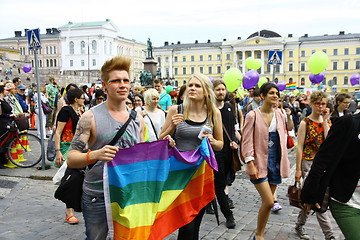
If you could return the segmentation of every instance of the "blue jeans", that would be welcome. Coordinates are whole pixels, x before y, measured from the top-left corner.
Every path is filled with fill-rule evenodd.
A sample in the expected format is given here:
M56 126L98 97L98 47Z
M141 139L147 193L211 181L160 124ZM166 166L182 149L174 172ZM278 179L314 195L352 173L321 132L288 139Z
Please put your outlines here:
M83 215L85 223L86 231L86 240L106 240L108 232L108 228L107 221L105 203L104 198L92 197L83 193L82 196L82 207Z

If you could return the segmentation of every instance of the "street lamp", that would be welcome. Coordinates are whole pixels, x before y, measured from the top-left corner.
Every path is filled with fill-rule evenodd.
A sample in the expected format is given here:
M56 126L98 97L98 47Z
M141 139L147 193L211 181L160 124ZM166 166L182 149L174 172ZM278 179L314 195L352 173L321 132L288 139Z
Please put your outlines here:
M90 83L90 52L89 39L89 35L88 38L88 45L87 43L88 47L88 83Z

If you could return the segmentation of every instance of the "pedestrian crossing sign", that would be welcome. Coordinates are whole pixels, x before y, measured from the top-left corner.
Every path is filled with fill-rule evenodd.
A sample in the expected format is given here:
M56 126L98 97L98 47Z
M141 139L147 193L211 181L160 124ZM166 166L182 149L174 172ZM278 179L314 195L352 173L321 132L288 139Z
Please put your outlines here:
M281 64L282 62L282 51L269 51L268 58L268 64Z
M28 30L27 33L29 49L36 49L41 48L40 37L39 33L39 29L31 29L33 30Z

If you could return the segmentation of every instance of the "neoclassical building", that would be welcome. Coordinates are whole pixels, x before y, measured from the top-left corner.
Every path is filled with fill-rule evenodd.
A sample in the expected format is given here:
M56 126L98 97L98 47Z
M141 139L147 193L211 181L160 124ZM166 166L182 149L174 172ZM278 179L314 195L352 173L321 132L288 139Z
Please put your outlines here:
M257 71L263 76L273 81L273 65L268 63L268 56L270 50L282 51L282 63L275 66L275 81L283 80L287 83L296 82L298 87L309 87L311 84L309 78L310 71L307 63L310 56L317 51L324 51L329 56L329 64L325 72L326 79L322 82L329 91L352 92L360 86L351 86L349 79L352 74L360 72L360 34L346 34L341 30L339 34L319 36L309 36L306 34L301 37L293 37L291 33L285 38L274 32L266 30L262 30L251 35L246 39L239 39L232 41L212 42L209 40L205 43L200 43L196 41L192 44L172 43L165 42L163 46L154 49L154 55L159 63L159 67L163 76L173 79L181 85L185 81L187 81L194 72L200 72L214 78L221 78L227 69L231 67L237 67L245 74L248 70L245 65L246 58L251 56L262 61L262 67Z

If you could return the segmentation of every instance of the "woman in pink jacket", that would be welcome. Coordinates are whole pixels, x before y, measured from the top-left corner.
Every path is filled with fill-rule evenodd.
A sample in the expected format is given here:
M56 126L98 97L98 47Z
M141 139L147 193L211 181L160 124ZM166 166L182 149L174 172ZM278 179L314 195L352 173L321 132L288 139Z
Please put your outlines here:
M262 199L262 203L258 215L256 234L253 239L260 240L264 240L264 233L271 209L274 204L274 195L277 185L281 183L283 177L288 177L290 169L286 144L287 140L286 124L289 130L292 130L293 124L291 117L291 112L287 110L287 121L279 109L274 109L274 105L277 103L279 96L279 89L274 83L264 83L260 89L260 95L263 101L263 105L247 114L243 131L242 152L246 165L246 172L250 177L250 181L254 184Z

